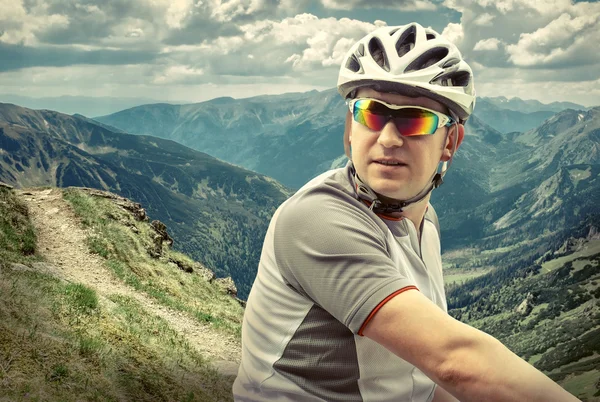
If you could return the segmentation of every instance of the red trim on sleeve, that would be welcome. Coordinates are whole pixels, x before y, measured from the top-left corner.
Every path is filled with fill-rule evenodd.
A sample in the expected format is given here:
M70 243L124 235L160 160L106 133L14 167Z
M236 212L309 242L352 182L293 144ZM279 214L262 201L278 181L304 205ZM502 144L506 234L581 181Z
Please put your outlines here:
M367 325L374 316L384 304L385 304L394 297L403 292L409 290L419 290L416 286L411 285L398 290L394 292L388 296L377 305L372 311L362 325L358 333L359 336L364 336L363 332Z

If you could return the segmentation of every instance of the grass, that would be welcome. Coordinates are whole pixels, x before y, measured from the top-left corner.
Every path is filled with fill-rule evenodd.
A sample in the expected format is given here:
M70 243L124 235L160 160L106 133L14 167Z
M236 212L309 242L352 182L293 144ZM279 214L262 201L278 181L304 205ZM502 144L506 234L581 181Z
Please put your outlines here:
M25 205L15 197L11 190L1 187L0 192L0 227L0 265L9 261L19 263L26 263L36 256L36 236L33 227L30 222L27 209Z
M562 386L568 391L579 398L586 401L600 401L600 397L596 384L600 378L600 371L594 370L573 376L566 379L562 382Z
M448 285L454 283L463 283L469 280L483 275L489 272L488 270L481 269L479 270L469 270L471 271L453 273L453 271L449 270L444 273L444 283Z
M81 219L84 225L92 229L93 234L88 241L89 250L105 259L105 264L117 278L138 291L147 294L163 305L182 312L202 323L207 323L229 335L239 339L241 335L241 325L243 314L243 309L238 302L223 292L217 284L208 282L197 273L187 273L178 268L175 262L180 262L190 266L196 264L192 260L166 246L162 247L162 258L152 258L148 251L154 248L153 237L155 233L148 223L135 221L132 215L106 199L89 196L76 189L68 189L64 191L64 198L70 202L76 213Z
M529 315L522 320L522 325L526 325L530 323L529 322L533 320L537 320L537 315L541 310L546 309L549 305L549 303L542 303L538 305L535 305Z
M162 400L181 400L206 401L231 399L230 380L222 377L176 332L162 319L148 314L133 300L122 297L114 297L104 303L98 300L94 291L80 284L63 283L52 277L34 272L8 271L0 275L0 401L37 400L59 400L63 401L96 400L106 401L133 400L147 401Z
M220 401L231 400L231 379L222 377L188 343L161 318L150 315L133 300L120 296L104 299L83 284L64 282L52 276L33 271L12 270L9 265L16 262L29 266L42 259L35 251L35 236L25 208L12 193L0 190L0 217L4 223L0 227L1 248L0 273L0 401L121 401L125 400L148 401Z
M552 271L563 266L565 263L570 262L578 258L591 256L595 254L600 253L600 240L590 240L588 245L583 249L575 252L571 254L548 261L542 264L542 269L540 270L540 274L547 273Z

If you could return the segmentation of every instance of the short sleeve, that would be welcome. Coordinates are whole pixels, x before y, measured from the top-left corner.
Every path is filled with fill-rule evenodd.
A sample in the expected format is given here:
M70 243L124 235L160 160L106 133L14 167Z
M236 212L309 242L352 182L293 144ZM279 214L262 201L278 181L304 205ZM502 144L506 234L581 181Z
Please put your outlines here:
M414 286L413 282L401 274L389 254L386 243L387 234L354 198L338 190L330 188L318 188L289 200L280 212L274 231L275 258L282 277L297 291L309 298L349 328L352 332L357 333L372 311L390 295L401 289Z

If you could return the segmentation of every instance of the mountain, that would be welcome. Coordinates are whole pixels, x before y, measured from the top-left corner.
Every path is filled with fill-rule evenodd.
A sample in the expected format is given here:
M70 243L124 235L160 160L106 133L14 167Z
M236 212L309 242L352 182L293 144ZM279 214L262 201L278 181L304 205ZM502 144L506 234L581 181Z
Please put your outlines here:
M554 102L547 104L545 104L537 100L525 100L515 97L509 99L505 97L501 96L499 97L482 97L479 99L490 103L502 109L506 109L526 113L533 113L543 111L559 112L568 109L584 110L588 108L584 106L570 102Z
M600 288L598 284L600 277L600 238L598 234L600 215L595 216L576 227L557 231L551 240L541 247L532 243L529 248L536 254L514 252L502 258L496 270L465 283L461 286L451 286L447 293L450 314L460 320L476 327L494 336L519 355L583 401L600 401L600 375L597 369L600 365Z
M444 247L453 248L496 233L497 229L493 224L512 210L519 198L539 185L555 173L558 166L598 163L594 155L598 146L592 126L598 123L595 109L576 111L571 109L557 113L553 111L534 111L529 114L497 107L485 97L478 104L475 113L467 122L465 139L445 180L445 184L433 193L432 200L445 208L440 216L443 230L454 233ZM335 89L321 92L240 99L224 98L193 105L170 106L166 105L149 105L134 108L98 119L107 124L137 134L147 133L170 138L237 164L271 176L291 187L298 187L317 174L343 162L341 141L345 108ZM552 130L560 134L555 140L535 138L549 135ZM552 104L552 108L565 105Z
M331 163L343 153L342 139L343 117L347 107L334 89L321 92L313 91L303 94L288 94L269 96L259 96L245 99L219 98L197 104L181 105L153 104L132 108L107 116L97 117L96 120L130 133L150 135L173 140L216 157L272 177L289 187L298 188L308 180L330 167Z
M553 163L558 163L558 167L567 164L590 163L595 164L600 163L600 106L585 111L573 110L566 110L554 116L539 127L524 134L515 140L537 150L527 162L531 164L539 163L540 168L546 168Z
M319 92L313 91L302 94L289 94L270 96L261 96L244 99L220 98L198 104L182 105L157 104L140 106L94 119L129 133L151 135L172 140L230 162L272 177L289 187L299 188L311 178L334 166L343 153L342 137L346 107L335 89ZM542 112L529 115L497 108L484 101L481 116L477 111L470 121L480 118L478 124L467 123L467 135L473 130L487 130L499 140L501 133L507 131L523 131L535 127L555 113Z
M12 94L0 94L0 102L17 104L32 109L48 109L67 114L81 114L89 117L109 114L140 105L154 103L158 103L156 99L142 98L100 97L76 96L42 97L38 98Z
M0 104L0 180L16 186L67 186L90 187L111 191L146 205L151 214L168 225L177 241L176 247L203 262L221 276L231 275L238 285L240 297L245 298L251 286L262 247L262 240L271 215L279 204L289 196L290 192L272 179L218 160L208 155L185 147L174 142L153 137L116 133L82 118L45 110L35 111L8 104Z
M479 118L498 131L505 133L516 131L523 132L537 127L544 121L554 115L556 112L552 110L542 110L525 113L521 111L504 108L502 103L498 104L489 101L489 98L478 98L476 103L475 114Z
M470 149L468 144L477 145L473 137L467 137L456 158L457 175L466 173L465 165L474 166L487 174L487 187L483 185L476 187L471 185L453 192L443 186L432 194L432 203L446 206L439 214L443 233L453 232L445 243L448 248L462 247L467 241L485 248L494 243L515 244L525 241L544 242L560 227L576 225L588 215L600 213L596 200L600 190L599 170L600 130L600 108L593 108L586 112L567 110L557 114L539 127L524 133L510 133L502 136L500 141L492 145L489 141L479 144L479 148L467 159L464 154ZM492 148L494 153L484 153L485 146ZM461 178L456 181L468 183L469 178ZM484 177L480 171L479 176L469 173L469 177ZM451 196L461 196L453 201ZM451 170L448 175L456 173Z

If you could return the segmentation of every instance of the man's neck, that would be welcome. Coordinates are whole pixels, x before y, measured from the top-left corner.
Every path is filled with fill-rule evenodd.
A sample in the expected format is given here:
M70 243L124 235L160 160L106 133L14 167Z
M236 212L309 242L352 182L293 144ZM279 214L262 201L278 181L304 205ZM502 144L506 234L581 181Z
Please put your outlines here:
M390 214L391 216L398 217L402 217L408 219L412 221L415 227L420 239L420 228L427 209L431 194L429 194L421 200L404 208L402 212L398 212Z

